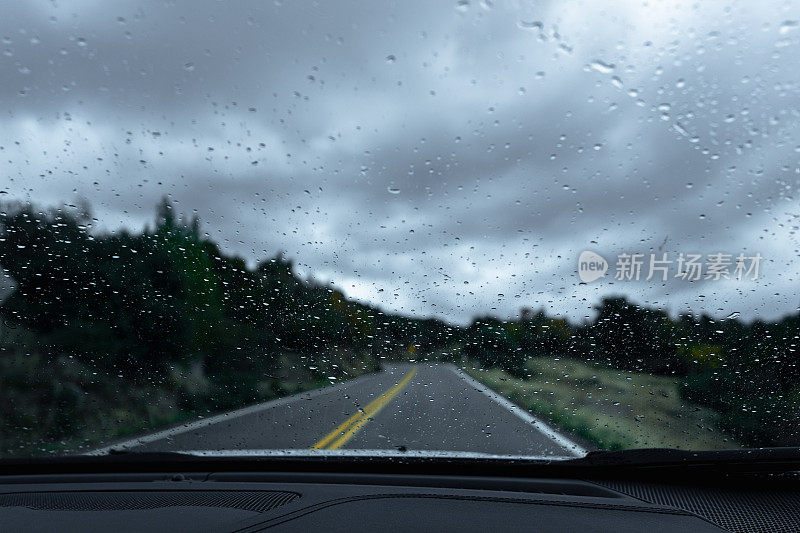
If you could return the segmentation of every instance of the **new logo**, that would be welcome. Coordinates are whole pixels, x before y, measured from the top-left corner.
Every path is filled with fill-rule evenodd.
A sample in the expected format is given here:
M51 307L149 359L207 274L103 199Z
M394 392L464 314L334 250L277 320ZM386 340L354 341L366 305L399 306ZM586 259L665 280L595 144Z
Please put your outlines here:
M591 251L582 251L579 257L578 264L578 274L582 282L588 283L596 280L604 276L608 269L608 263L603 257L596 253Z

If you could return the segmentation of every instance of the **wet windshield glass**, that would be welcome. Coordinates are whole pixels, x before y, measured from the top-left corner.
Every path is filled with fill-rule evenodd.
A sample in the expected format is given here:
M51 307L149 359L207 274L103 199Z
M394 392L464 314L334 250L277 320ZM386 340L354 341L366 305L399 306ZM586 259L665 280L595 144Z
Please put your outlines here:
M458 454L569 458L597 449L674 448L697 450L800 445L800 371L798 367L798 185L800 181L800 5L794 2L522 2L458 0L436 2L294 1L247 2L41 1L20 4L0 18L0 456L168 450L215 454Z

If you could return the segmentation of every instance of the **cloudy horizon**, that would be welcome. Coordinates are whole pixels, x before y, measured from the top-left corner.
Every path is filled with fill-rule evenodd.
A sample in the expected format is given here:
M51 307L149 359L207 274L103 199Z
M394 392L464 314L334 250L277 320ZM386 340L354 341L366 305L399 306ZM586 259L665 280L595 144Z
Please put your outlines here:
M103 230L140 229L153 219L156 202L168 195L180 213L197 213L209 235L227 251L255 261L283 252L295 261L299 273L339 287L349 296L395 312L463 323L476 315L517 316L522 306L581 320L604 295L624 294L636 302L671 310L772 319L798 309L798 206L795 192L800 180L800 47L800 8L792 2L683 4L676 2L518 2L449 0L440 2L118 2L37 0L18 6L1 20L0 149L4 198L55 206L87 199ZM759 281L615 281L612 276L584 285L575 273L579 254L586 249L610 258L620 253L759 253L763 258Z

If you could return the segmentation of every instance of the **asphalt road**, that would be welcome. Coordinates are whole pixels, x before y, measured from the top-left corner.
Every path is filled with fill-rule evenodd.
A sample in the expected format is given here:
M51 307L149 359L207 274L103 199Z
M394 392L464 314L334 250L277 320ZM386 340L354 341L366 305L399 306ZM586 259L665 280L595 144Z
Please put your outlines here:
M560 432L534 418L476 382L450 364L398 364L387 368L382 372L364 376L330 387L303 393L187 424L114 445L134 451L206 451L210 453L235 450L241 453L258 453L263 450L323 450L326 454L336 450L372 450L457 452L545 457L553 456L570 457L582 455L586 452Z

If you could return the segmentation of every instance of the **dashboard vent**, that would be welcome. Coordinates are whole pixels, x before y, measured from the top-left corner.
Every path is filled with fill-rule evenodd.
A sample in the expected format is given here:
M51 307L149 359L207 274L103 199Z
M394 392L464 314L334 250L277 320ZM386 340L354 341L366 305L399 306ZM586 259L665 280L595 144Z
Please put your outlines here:
M280 491L143 491L139 492L121 491L98 492L90 491L34 492L0 494L0 507L23 507L36 510L82 511L145 510L160 508L184 506L199 507L217 507L230 508L261 513L289 503L301 496L297 493Z

